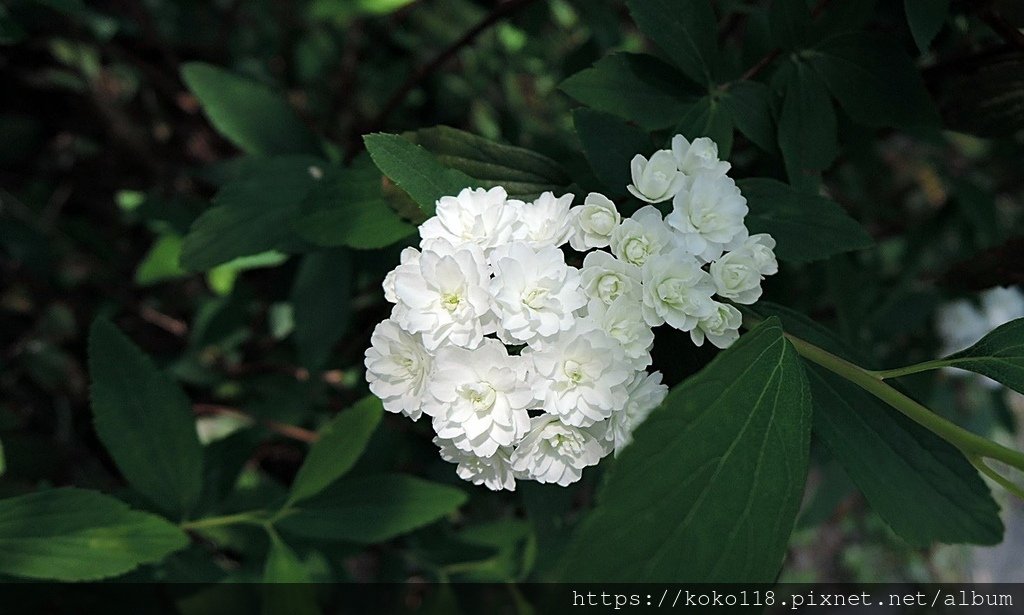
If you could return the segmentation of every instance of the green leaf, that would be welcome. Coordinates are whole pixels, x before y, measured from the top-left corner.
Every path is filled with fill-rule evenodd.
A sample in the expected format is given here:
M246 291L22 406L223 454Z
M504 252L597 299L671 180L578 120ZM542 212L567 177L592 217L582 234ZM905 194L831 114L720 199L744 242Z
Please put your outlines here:
M305 156L283 156L255 161L248 167L244 176L225 185L214 198L212 208L204 212L192 225L182 244L181 265L190 271L204 271L242 256L249 256L272 250L291 251L300 240L292 233L291 223L298 215L300 204L318 182L317 177L322 177L325 163L321 159Z
M896 534L912 546L925 547L935 542L954 543L997 544L1002 540L1003 528L996 503L975 469L958 450L853 384L817 366L807 365L814 406L814 431L865 496L872 507Z
M437 126L418 130L410 136L412 140L434 154L442 165L462 172L476 180L476 185L486 188L497 186L504 187L510 197L528 201L534 199L543 192L550 191L560 195L566 191L571 179L556 161L528 149L495 142L471 133L446 126Z
M771 153L775 148L775 128L771 113L770 92L767 86L759 82L749 81L740 81L732 84L720 99L721 103L731 116L738 130L760 148Z
M182 277L188 274L179 264L179 260L183 239L175 233L168 233L157 238L135 272L135 283L140 286L146 286L170 279Z
M790 180L797 180L805 170L818 171L832 165L838 151L836 116L832 101L820 77L803 62L785 64L773 84L784 93L778 123L778 141Z
M111 323L101 318L92 323L88 344L88 355L91 380L91 399L96 432L127 481L138 491L167 512L179 515L188 513L200 493L202 473L202 449L199 442L189 400L179 386L166 374L158 369L148 357Z
M376 249L391 245L416 232L416 227L402 220L389 205L382 194L382 177L379 171L369 163L355 168L347 169L331 168L321 181L316 184L300 204L300 212L292 224L295 231L304 239L319 246L328 247L348 247L356 249Z
M914 39L919 49L923 52L928 50L934 38L941 29L949 14L950 0L904 0L904 6L909 26Z
M335 343L345 334L351 319L351 302L353 268L350 255L342 250L311 253L303 257L292 287L290 301L294 309L295 341L299 351L300 362L309 369L318 370L325 364Z
M713 83L713 65L719 54L716 40L717 32L717 22L709 0L629 0L627 4L633 17L641 31L657 44L674 63L688 76L704 86Z
M993 379L1020 393L1024 393L1024 319L1017 319L1004 324L992 331L971 347L942 359L944 364L978 373Z
M359 543L378 543L432 523L454 511L466 501L466 495L458 489L407 476L384 474L345 479L336 482L318 495L294 507L294 511L277 523L281 529L297 536L320 539L349 541Z
M6 471L6 460L3 447L2 441L0 441L0 476L1 478Z
M429 151L398 135L377 133L364 136L364 142L374 162L383 174L389 178L419 204L422 209L429 214L433 214L436 201L441 197L457 195L463 188L479 186L479 182L460 171L443 166Z
M315 600L315 588L303 563L288 545L284 543L275 531L270 531L270 545L264 567L262 583L263 605L262 612L269 615L287 612L296 615L313 615L321 612Z
M187 536L179 529L158 516L133 510L121 501L99 493L75 488L64 488L32 493L0 501L0 573L25 578L70 581L92 580L115 576L131 571L141 564L157 562L188 545Z
M728 158L731 151L733 136L733 119L728 107L718 100L710 96L705 96L696 101L693 105L689 107L676 127L675 132L682 134L689 140L701 137L709 137L717 143L720 158L724 159Z
M318 493L349 471L363 452L382 418L383 408L380 400L374 396L367 396L348 410L340 413L318 431L319 439L312 446L292 485L289 502L295 502L304 500Z
M591 109L581 108L573 111L573 119L576 131L583 146L584 153L595 175L608 190L607 195L612 198L628 194L626 186L631 183L630 161L637 153L648 157L653 149L650 138L644 131L631 125L612 115Z
M797 50L803 48L807 42L809 32L812 28L811 14L805 0L773 0L768 13L768 19L772 40L780 47L787 50Z
M651 55L618 53L603 57L591 68L577 73L561 83L560 89L576 100L592 108L635 122L646 130L655 130L673 126L687 109L689 97L684 90L685 76Z
M280 265L288 260L288 255L272 250L256 254L238 257L211 269L206 274L207 285L219 296L227 296L232 292L235 282L240 274L248 270L264 268L272 268Z
M780 568L800 504L808 465L811 413L811 399L799 357L783 336L777 320L769 320L744 336L701 371L673 390L663 404L637 429L634 440L610 468L595 510L583 520L563 560L565 576L576 581L613 582L773 582Z
M939 122L937 113L920 74L900 47L891 39L859 33L850 33L833 37L818 45L813 51L805 52L833 95L854 121L867 126L911 127L916 126L937 127Z
M247 153L261 155L294 154L304 153L317 154L321 152L317 138L280 96L262 85L214 66L202 63L187 63L182 69L182 77L189 89L195 94L214 127L229 140Z
M301 562L295 554L280 538L276 533L270 533L270 546L264 568L263 583L310 583L308 574Z
M827 198L802 192L775 180L764 178L751 178L737 182L748 204L750 210L745 222L752 233L769 233L777 240L776 253L780 259L793 262L808 262L827 258L832 255L870 247L874 243L870 235L837 204Z

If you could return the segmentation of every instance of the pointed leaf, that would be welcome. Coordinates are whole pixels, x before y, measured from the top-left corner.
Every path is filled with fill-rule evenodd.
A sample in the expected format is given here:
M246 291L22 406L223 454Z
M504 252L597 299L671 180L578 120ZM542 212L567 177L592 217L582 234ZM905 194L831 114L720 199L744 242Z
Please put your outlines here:
M720 157L724 159L729 157L731 150L733 138L733 118L728 106L710 96L706 96L701 98L688 108L674 131L691 140L698 137L709 137L717 143Z
M182 77L189 89L195 94L214 127L229 140L247 153L264 155L305 153L316 154L320 152L317 138L299 118L283 98L260 84L209 64L199 63L188 63L182 68Z
M769 320L744 336L699 373L674 389L665 401L636 431L635 439L611 467L597 506L583 521L566 552L565 577L578 581L617 582L773 582L781 565L800 504L808 466L811 402L807 382L797 353L784 338L777 320Z
M817 171L830 167L838 152L836 116L832 101L820 77L803 62L786 64L780 71L776 85L784 93L778 123L778 143L784 159L789 177L793 180L806 170Z
M573 119L576 131L583 146L584 153L595 175L608 189L606 195L612 198L628 194L626 186L631 183L630 161L637 154L649 155L653 148L650 137L642 130L623 121L612 115L590 109L581 108L573 111Z
M158 369L149 358L110 322L98 318L91 327L88 348L92 406L96 432L126 479L134 488L167 512L181 515L189 511L199 495L202 477L202 449L198 439L189 400L179 386L166 374Z
M631 14L642 32L658 45L665 53L687 76L704 85L712 83L714 63L719 53L716 40L717 32L717 22L709 0L630 0L628 4Z
M342 250L311 253L304 256L295 278L290 297L294 312L295 329L294 334L301 363L309 369L318 370L326 363L336 342L342 337L348 328L351 315L351 302L353 266L350 255Z
M993 330L973 346L943 359L944 364L978 373L993 379L1020 393L1024 393L1024 318L1008 322Z
M924 52L930 48L932 41L941 29L949 14L950 0L904 0L904 5L910 30L919 49Z
M368 396L349 409L340 413L318 431L319 439L312 446L292 485L290 501L295 502L308 498L318 493L349 471L362 453L381 420L383 408L379 399L374 396Z
M721 103L730 114L738 130L759 147L766 151L774 151L776 142L774 122L772 118L770 100L770 93L768 87L761 83L752 81L740 81L732 84L721 99Z
M132 510L121 501L99 493L75 488L61 488L0 500L0 573L25 578L70 581L92 580L115 576L131 571L141 564L156 562L187 545L188 538L180 529L155 515Z
M295 506L293 512L278 523L281 529L297 536L331 540L342 540L360 543L374 543L386 540L432 523L454 511L466 501L466 495L458 489L407 476L383 474L340 480L318 495Z
M463 188L480 186L479 182L460 171L443 166L430 152L399 135L376 133L364 136L364 142L373 161L384 175L391 179L397 186L407 193L427 214L433 214L436 201L441 197L457 195Z

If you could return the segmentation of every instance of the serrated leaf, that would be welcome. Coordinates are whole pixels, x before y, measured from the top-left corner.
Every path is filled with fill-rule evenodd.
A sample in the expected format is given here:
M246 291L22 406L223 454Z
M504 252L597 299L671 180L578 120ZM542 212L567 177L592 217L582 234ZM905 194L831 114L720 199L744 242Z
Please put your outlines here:
M932 41L941 29L949 14L950 0L904 0L904 6L909 26L914 39L919 49L924 52L930 48Z
M594 109L608 113L636 123L647 130L656 130L673 126L685 111L691 98L685 90L685 76L651 55L619 53L606 56L589 68L575 74L560 84L559 88L576 100Z
M381 542L434 522L452 512L465 502L467 496L459 489L403 475L384 474L339 480L318 495L295 506L294 511L277 523L281 529L297 536L319 539L348 541L365 544Z
M321 159L305 156L282 156L255 161L248 167L244 176L228 183L214 196L213 207L204 212L192 225L183 242L180 260L182 266L191 271L205 271L239 257L250 256L273 250L288 252L302 244L291 228L292 221L298 217L300 204L318 182L317 177L324 173L325 163Z
M968 349L953 354L940 361L945 365L960 368L984 375L1020 393L1024 393L1024 319L1016 319L1000 326L989 333Z
M925 547L935 542L952 543L997 544L1002 540L1003 530L998 507L977 472L961 453L944 441L853 384L817 366L807 365L814 406L814 430L877 512L896 534L912 546Z
M492 141L471 133L446 126L437 126L418 130L410 135L411 140L434 154L442 165L462 172L476 180L478 185L485 188L500 186L504 188L510 197L528 201L533 200L543 192L550 191L560 195L566 191L571 179L556 161L527 149Z
M563 559L564 576L575 581L614 582L772 582L781 566L803 492L808 463L811 414L809 390L798 355L783 336L777 320L769 320L748 333L696 375L681 383L636 431L634 441L610 468L596 508L582 522Z
M303 464L298 471L291 488L290 502L297 502L314 496L350 470L364 450L382 417L384 407L376 396L367 396L350 409L340 413L318 431L319 439L312 446Z
M709 95L699 99L688 108L675 128L675 132L683 135L690 140L700 137L709 137L717 143L720 158L725 159L729 157L731 150L733 138L733 120L732 115L727 106Z
M873 240L863 227L854 220L836 203L823 197L802 192L775 180L764 178L751 178L736 182L747 201L750 210L745 222L751 233L768 233L776 239L776 253L780 259L795 262L807 262L824 259L835 254L866 248L873 245Z
M830 166L838 153L837 122L832 101L820 77L804 62L786 64L780 71L774 84L784 94L778 121L778 141L790 180L797 180L805 170L819 171Z
M436 201L441 197L457 195L463 188L479 186L479 182L458 170L445 167L427 150L398 135L379 133L364 135L364 142L373 161L384 175L389 178L412 198L427 214L433 214Z
M206 114L215 128L230 141L247 153L261 155L300 154L318 154L320 150L317 138L299 118L285 100L265 86L212 65L201 63L188 63L182 67L182 79L199 100Z
M292 225L295 231L304 239L319 246L328 247L348 247L356 249L377 249L391 245L415 233L417 228L401 219L389 205L382 193L382 175L371 163L347 169L333 168L313 187L300 204L299 212Z
M713 83L713 67L718 55L717 37L717 22L709 0L629 0L628 4L631 14L641 31L657 44L674 63L688 76L698 83L705 85Z
M74 488L61 488L0 500L0 573L23 578L69 581L84 581L116 576L131 571L141 564L156 562L187 545L188 538L180 529L155 515L132 510L123 502L97 492Z
M820 75L831 93L854 121L867 126L891 126L900 128L917 126L934 127L939 126L938 115L920 74L911 61L895 42L886 38L859 33L847 33L830 38L821 43L812 51L806 52L811 64Z
M148 357L111 323L97 318L90 330L88 348L92 407L96 432L127 481L137 490L162 509L178 516L188 513L195 503L201 489L202 475L202 449L198 439L189 400L179 386L165 373L159 370Z
M313 252L304 256L295 277L290 296L290 301L293 307L295 324L294 339L299 351L300 362L310 370L319 370L328 359L334 345L347 331L351 317L352 265L350 254L342 250Z
M630 161L637 153L648 157L652 149L651 139L644 131L623 121L612 115L590 109L581 108L573 111L574 127L583 146L584 153L595 175L608 190L606 195L612 198L628 194L626 186L631 183Z
M775 128L771 113L770 94L768 87L761 83L752 81L742 81L731 84L719 101L729 112L737 129L761 149L771 152L775 150Z

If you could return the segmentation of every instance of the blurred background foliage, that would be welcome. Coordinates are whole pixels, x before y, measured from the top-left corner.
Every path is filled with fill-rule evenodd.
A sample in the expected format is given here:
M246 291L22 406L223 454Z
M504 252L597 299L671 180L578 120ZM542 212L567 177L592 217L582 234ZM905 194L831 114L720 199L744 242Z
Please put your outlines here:
M72 485L112 492L139 506L95 432L89 408L86 341L89 324L100 315L111 320L187 390L205 448L207 480L224 486L218 513L261 507L286 493L317 427L366 395L361 363L373 325L388 314L380 284L403 244L378 250L265 248L254 254L208 259L191 271L181 264L184 236L220 189L240 178L259 178L267 161L241 154L204 113L184 65L205 62L279 94L295 112L300 127L283 133L286 139L311 139L334 160L364 164L362 134L377 131L396 133L443 125L542 154L559 162L579 188L604 190L604 162L585 156L587 112L574 112L580 100L602 112L580 74L615 52L660 53L637 29L624 3L611 0L486 1L460 0L13 0L0 7L0 341L0 439L6 470L0 480L0 498L50 486ZM788 265L766 284L766 297L814 316L888 366L934 358L940 350L933 315L941 302L994 286L1024 283L1021 147L1024 130L1024 13L1014 1L876 2L811 3L818 35L842 22L884 37L914 60L945 128L868 128L841 106L808 104L798 115L802 124L835 128L796 136L776 130L789 75L783 68L759 75L773 91L767 127L727 127L737 176L772 176L818 187L868 229L877 247L804 265ZM515 494L495 494L462 483L437 455L428 426L387 415L351 474L398 471L461 487L471 499L442 522L369 548L345 542L290 541L306 574L312 580L516 580L540 577L590 499L601 470L591 470L571 489L523 483ZM984 554L967 557L963 547L910 548L889 531L823 449L815 445L810 486L783 580L951 580L974 577ZM199 581L260 578L270 543L256 528L230 527L157 565L140 568L132 578ZM963 424L1011 442L1022 414L1002 394L964 380L925 375L908 380L914 394ZM723 70L739 73L787 54L771 34L768 2L715 1ZM654 359L671 386L706 364L714 352L659 332ZM677 97L689 105L701 89L680 79L669 93L629 119L652 131L676 127L679 119L655 113ZM242 200L300 189L274 180L252 183ZM427 131L414 138L443 155L440 135ZM529 179L537 185L568 185L565 176ZM397 212L409 215L407 198L387 195ZM281 126L269 125L256 138L273 138Z

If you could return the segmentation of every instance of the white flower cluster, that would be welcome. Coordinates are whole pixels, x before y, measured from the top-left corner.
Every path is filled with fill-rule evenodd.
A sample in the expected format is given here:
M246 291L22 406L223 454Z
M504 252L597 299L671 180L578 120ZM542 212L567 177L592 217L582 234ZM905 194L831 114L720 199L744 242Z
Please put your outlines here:
M945 356L965 349L973 345L994 329L1012 320L1024 317L1024 294L1016 287L994 287L980 293L978 304L967 299L960 299L947 303L939 308L937 315L937 328L939 336L943 343L941 354ZM983 386L993 389L1003 387L1000 383L987 377L978 376L978 380ZM953 368L944 368L944 372L952 376L967 376L973 373Z
M633 431L668 394L659 372L648 373L655 326L666 324L689 333L695 345L709 342L723 349L739 337L740 313L733 305L715 300L715 295L735 303L753 303L761 295L761 279L778 271L769 235L749 235L743 221L747 206L711 140L675 137L672 150L634 159L631 193L650 203L673 199L673 210L666 218L651 204L624 220L611 200L595 192L573 208L573 196L545 193L532 203L509 199L503 188L468 189L436 201L436 214L420 226L420 247L404 249L400 265L384 279L385 296L394 306L390 317L375 328L365 360L370 391L382 399L385 409L415 419L430 417L442 458L456 464L459 477L495 490L513 490L517 479L567 485L580 479L582 470L630 443ZM565 244L586 255L578 267L566 262Z

